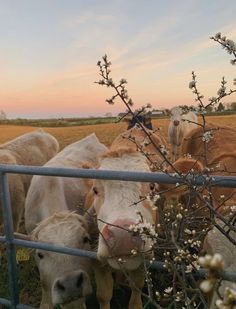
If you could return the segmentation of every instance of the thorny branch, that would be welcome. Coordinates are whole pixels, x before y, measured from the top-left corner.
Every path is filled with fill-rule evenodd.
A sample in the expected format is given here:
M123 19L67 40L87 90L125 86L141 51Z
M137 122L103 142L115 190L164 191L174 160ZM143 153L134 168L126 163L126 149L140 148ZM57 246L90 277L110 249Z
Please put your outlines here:
M198 270L201 264L210 269L215 257L207 259L208 263L198 262L203 240L210 229L214 226L235 245L236 239L230 235L229 231L236 232L235 224L236 220L236 206L231 207L231 214L228 220L218 212L225 205L230 197L224 198L215 208L211 182L211 174L214 170L219 171L210 166L208 160L208 144L214 137L214 128L209 130L207 126L206 115L208 109L220 103L222 99L236 92L236 89L226 89L227 82L223 76L217 95L208 99L208 103L204 103L204 97L197 88L196 74L192 71L192 79L189 86L195 96L197 105L196 109L202 121L198 124L202 129L201 138L204 144L204 153L203 158L205 167L203 173L209 180L202 186L196 187L193 181L189 181L187 177L190 173L193 177L195 173L191 171L186 175L181 174L169 159L167 154L155 144L151 134L139 120L137 116L139 112L132 112L133 103L125 87L127 81L123 79L116 85L111 76L111 64L106 55L97 63L102 79L95 83L115 89L115 93L111 98L106 100L108 104L114 104L116 99L120 98L127 108L125 116L130 115L134 118L162 158L166 165L174 172L173 176L177 175L184 180L183 184L170 187L163 190L158 186L151 189L148 196L140 197L140 202L145 199L150 199L157 208L159 220L155 228L156 232L155 241L153 245L154 258L150 262L162 260L168 273L162 274L147 270L146 257L144 261L144 267L147 275L146 280L148 294L144 295L147 300L145 308L151 303L158 308L207 308L207 302L194 277L194 270ZM230 64L236 64L236 50L235 43L218 33L212 39L220 44L227 52L235 57ZM236 292L230 290L219 300L217 308L232 309L236 299ZM132 137L128 137L146 157L150 161L150 157L145 151ZM176 198L175 190L183 190L183 201ZM214 281L214 286L220 286L221 282L218 271ZM154 234L145 229L145 235L153 239ZM216 222L216 217L224 223L224 228ZM142 114L150 105L140 108ZM157 166L163 171L171 175L167 170ZM131 205L135 207L139 202L137 201ZM144 221L140 213L140 222ZM135 232L140 232L138 226ZM211 275L217 273L211 270ZM236 85L236 78L233 83ZM226 172L224 168L221 172Z

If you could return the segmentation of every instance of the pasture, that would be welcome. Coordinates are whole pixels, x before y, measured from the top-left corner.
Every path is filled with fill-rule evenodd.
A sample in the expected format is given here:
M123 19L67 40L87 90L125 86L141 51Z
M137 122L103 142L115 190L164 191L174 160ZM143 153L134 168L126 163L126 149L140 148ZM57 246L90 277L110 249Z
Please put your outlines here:
M43 128L45 131L53 135L59 142L61 149L70 144L94 132L102 143L109 147L110 145L117 135L126 130L127 124L124 122L120 122L118 123L110 123L94 125L89 125L66 127L48 127ZM1 125L0 125L0 143L3 143L23 134L32 131L37 128L30 126ZM213 123L220 125L224 125L236 128L236 115L214 116L210 116L206 117L207 121ZM154 129L159 128L162 135L167 139L167 132L168 128L169 120L168 118L161 118L152 120Z
M109 147L115 137L125 130L127 125L124 121L116 124L112 123L95 125L90 125L67 127L52 127L44 128L45 131L53 135L59 142L61 149L70 144L81 139L86 136L94 132L102 143ZM40 297L40 291L38 273L32 255L24 259L24 257L19 258L19 263L18 263L20 275L19 282L21 292L20 299L22 303L32 305L36 307L39 305ZM23 134L35 130L35 127L25 126L1 125L0 143L3 143ZM0 253L0 297L8 297L7 284L7 267L3 247ZM236 115L231 115L229 116L213 116L207 117L207 121L213 123L220 125L225 125L236 128ZM153 128L160 128L160 132L167 140L167 135L169 119L167 118L153 120ZM127 296L125 292L121 289L116 292L116 298L122 298ZM125 308L121 302L114 300L115 303L113 308L120 309ZM96 308L96 305L92 302L88 308ZM5 307L0 305L1 309Z

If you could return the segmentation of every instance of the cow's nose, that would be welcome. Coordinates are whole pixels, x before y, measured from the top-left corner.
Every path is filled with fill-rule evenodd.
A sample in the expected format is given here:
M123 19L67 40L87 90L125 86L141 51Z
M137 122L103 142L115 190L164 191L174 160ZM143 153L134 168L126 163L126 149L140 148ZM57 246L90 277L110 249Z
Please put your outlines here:
M132 250L136 250L139 251L143 250L143 247L144 243L140 236L136 236L132 234L132 233L129 229L130 225L135 224L136 223L126 220L118 220L111 225L107 225L103 228L102 233L103 240L105 240L105 244L109 249L109 254L114 256L129 255L131 254ZM123 223L121 226L121 222Z
M70 291L78 289L79 290L83 284L84 280L84 276L83 272L80 271L73 276L70 276L66 277L66 276L56 280L54 287L58 290L58 292L67 294Z
M111 224L106 224L103 228L101 233L104 240L108 240L115 237L116 235L123 231L124 233L125 234L129 232L129 227L133 224L135 224L135 222L130 220L124 220L118 219L120 220L117 220Z
M54 305L59 304L65 304L78 299L82 297L84 297L91 293L92 289L92 288L89 276L88 276L87 272L80 270L76 271L73 271L62 276L56 279L52 287L52 301Z
M178 126L180 122L178 121L180 120L174 120L174 122L173 122L175 126Z

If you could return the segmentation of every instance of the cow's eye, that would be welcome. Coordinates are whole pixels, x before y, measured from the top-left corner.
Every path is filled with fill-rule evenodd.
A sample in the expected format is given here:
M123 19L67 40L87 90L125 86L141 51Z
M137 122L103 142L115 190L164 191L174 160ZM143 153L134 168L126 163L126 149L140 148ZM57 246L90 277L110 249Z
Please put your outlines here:
M43 259L44 256L43 253L39 252L37 254L40 259Z
M90 243L91 241L89 237L87 236L86 235L83 239L83 242L86 243Z
M98 195L98 189L95 187L93 187L93 190L94 194Z

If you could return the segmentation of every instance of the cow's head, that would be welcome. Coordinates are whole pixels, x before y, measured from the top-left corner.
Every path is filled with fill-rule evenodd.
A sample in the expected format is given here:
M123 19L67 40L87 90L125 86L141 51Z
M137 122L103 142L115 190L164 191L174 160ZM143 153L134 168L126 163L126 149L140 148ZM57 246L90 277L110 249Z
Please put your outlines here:
M110 180L95 180L93 188L94 202L94 206L97 216L98 229L100 233L98 247L98 258L101 260L107 260L110 265L114 268L120 268L121 264L128 269L134 269L138 267L141 262L140 253L150 251L151 242L148 237L145 239L131 230L131 227L136 225L138 221L142 220L151 226L155 220L155 215L150 201L145 200L141 201L143 196L149 192L149 184L142 184L137 182L133 182ZM134 171L149 171L148 165L144 156L128 148L124 148L117 151L113 151L106 154L101 160L100 169L105 170Z
M42 303L48 303L53 305L60 304L67 304L80 299L91 293L91 286L89 274L91 266L88 259L81 257L46 251L37 249L35 253L36 261L39 269L43 292ZM39 224L32 233L32 240L50 243L56 245L62 245L74 248L88 250L90 249L90 238L87 229L86 223L83 217L74 213L60 212L46 219Z
M174 126L179 126L179 124L180 124L182 120L183 110L179 107L175 107L170 110L166 110L169 111L165 113L168 113L166 114L170 116L171 122Z

